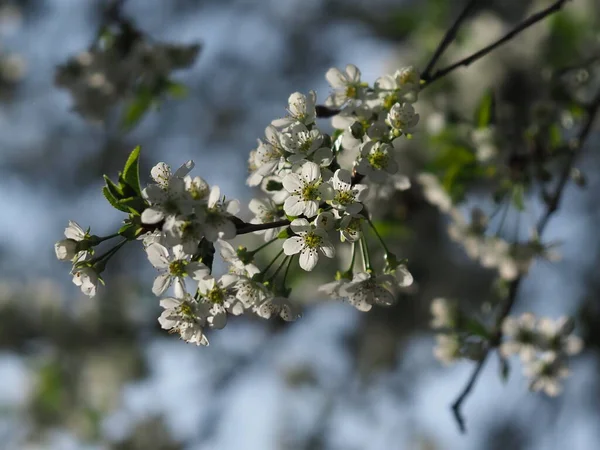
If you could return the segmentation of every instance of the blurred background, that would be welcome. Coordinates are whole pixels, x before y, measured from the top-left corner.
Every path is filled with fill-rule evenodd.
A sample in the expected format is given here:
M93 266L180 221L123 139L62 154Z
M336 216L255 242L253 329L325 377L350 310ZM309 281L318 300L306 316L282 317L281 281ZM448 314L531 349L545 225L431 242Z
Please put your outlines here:
M474 363L462 362L446 368L434 359L429 307L436 295L454 299L476 312L493 296L496 272L479 267L447 235L448 220L424 200L418 184L378 205L379 219L396 255L407 258L416 283L390 308L361 313L345 303L319 300L313 289L319 277L295 277L296 298L303 303L303 318L292 324L243 316L233 318L224 330L210 334L209 348L188 345L158 328L159 305L150 288L154 273L141 247L129 246L113 259L105 277L107 284L94 299L84 297L70 281L67 267L56 260L52 247L71 218L101 236L115 231L123 218L105 202L100 191L104 173L114 177L134 145L142 145L142 180L158 160L177 167L189 158L196 161L195 173L245 205L256 193L245 186L248 154L271 120L283 116L290 92L315 89L322 102L330 91L323 76L329 67L359 66L366 82L410 64L422 69L464 2L435 0L128 0L118 3L118 14L105 2L89 0L0 0L0 449L151 449L168 450L191 449L587 449L600 448L600 372L598 359L600 319L600 202L599 141L596 127L577 166L585 178L584 188L569 184L560 211L551 222L543 240L560 243L561 262L537 261L522 285L514 313L529 311L550 317L572 314L587 348L573 360L563 395L553 399L529 392L518 361L512 361L508 381L502 382L497 357L491 357L464 409L469 433L461 436L449 408L470 374ZM557 14L533 27L488 57L433 84L415 105L422 119L402 158L402 171L412 177L428 166L441 147L439 134L472 115L485 92L492 88L509 118L501 153L523 146L518 134L531 125L531 106L544 102L559 112L560 133L567 136L577 127L577 111L564 106L545 85L559 71L567 88L585 102L600 74L600 4L595 0L572 0ZM127 129L120 125L125 106L116 103L99 122L75 112L72 91L57 85L57 68L94 45L104 24L114 19L130 21L149 41L202 46L195 61L172 78L189 89L184 99L166 98ZM549 1L482 1L439 64L450 63L492 42L533 11L550 5ZM486 185L471 190L465 204L494 209ZM526 236L531 223L517 214L506 218L506 228ZM528 214L537 218L545 207L534 194L528 200Z

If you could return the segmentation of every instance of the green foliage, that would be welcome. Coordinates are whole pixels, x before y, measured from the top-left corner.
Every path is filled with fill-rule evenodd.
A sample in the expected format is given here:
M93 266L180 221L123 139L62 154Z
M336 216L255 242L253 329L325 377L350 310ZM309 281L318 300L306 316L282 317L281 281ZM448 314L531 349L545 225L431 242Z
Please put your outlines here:
M101 189L108 202L117 210L128 213L134 216L139 216L146 206L146 203L141 196L141 189L139 177L139 160L141 148L138 145L130 154L124 166L123 171L119 172L119 184L114 183L107 175L103 175L106 185Z
M122 120L123 126L126 130L130 130L138 124L143 117L149 110L152 106L155 100L154 94L147 86L141 86L137 91L134 97L125 107L124 115Z
M495 104L495 97L494 93L491 89L486 91L486 92L480 100L475 112L474 122L478 128L485 128L491 125L495 122L495 116L494 112Z

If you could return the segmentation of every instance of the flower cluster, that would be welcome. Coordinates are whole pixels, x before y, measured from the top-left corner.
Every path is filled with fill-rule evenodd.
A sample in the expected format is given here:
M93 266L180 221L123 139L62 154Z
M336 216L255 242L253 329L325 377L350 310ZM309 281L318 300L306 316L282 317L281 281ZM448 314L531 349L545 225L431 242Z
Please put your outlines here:
M524 365L524 374L530 378L530 388L535 391L542 391L551 396L556 396L561 392L560 379L565 378L569 373L567 362L567 358L580 352L584 345L580 338L571 334L574 328L572 320L562 317L554 321L548 317L536 318L532 313L524 313L519 318L507 317L502 324L502 331L504 339L500 346L500 353L506 357L517 353Z
M442 298L435 298L431 305L432 320L430 326L440 332L436 335L437 345L434 350L435 357L445 364L450 364L461 358L479 360L490 345L498 345L501 356L505 358L517 353L524 365L524 374L530 378L530 388L535 391L542 391L551 396L556 396L561 392L560 380L569 374L567 363L568 357L579 353L584 345L580 338L571 334L574 328L572 320L564 317L555 321L549 318L536 318L532 313L525 313L518 317L506 317L501 324L501 341L485 326L463 312L456 303Z
M151 43L129 23L124 22L115 29L106 29L98 42L90 49L80 53L57 68L55 81L58 86L69 90L74 100L74 110L89 120L103 122L112 108L123 99L132 100L125 113L130 116L144 113L163 94L176 95L182 87L169 79L172 71L189 67L196 59L199 49L197 44L187 45Z
M74 281L87 295L94 296L107 261L128 241L142 240L149 261L158 271L151 291L162 298L172 286L173 294L159 301L164 310L159 320L162 327L180 335L182 339L200 345L209 345L204 329L225 327L227 316L249 313L265 318L278 315L285 320L294 320L300 315L291 301L287 278L295 258L303 271L313 271L323 258L332 259L336 256L336 241L351 247L352 258L348 269L337 273L334 281L321 286L320 291L331 297L342 298L361 311L368 311L374 305L388 306L394 303L398 290L411 284L413 280L404 263L391 252L378 232L365 203L369 183L390 181L405 188L407 184L392 178L398 170L396 159L397 142L417 124L419 118L412 105L417 100L420 77L411 67L381 78L371 87L361 81L359 69L349 64L344 72L331 68L326 75L334 91L326 101L326 106L340 110L334 122L343 125L330 136L319 129L316 123L316 93L294 93L288 98L288 116L273 121L267 128L265 137L251 153L248 185L262 187L264 198L250 200L249 207L254 216L248 223L238 218L239 204L222 196L218 186L210 187L204 179L189 175L194 165L191 160L173 172L166 163L158 163L151 171L152 183L143 189L139 185L139 147L132 152L116 184L105 176L104 195L114 208L130 214L119 233L103 238L92 236L72 222L67 230L67 239L55 244L58 259L72 261ZM251 232L262 234L266 242L250 252L246 247L234 248L228 241L239 235ZM372 265L368 241L364 231L370 226L382 249L384 265ZM278 241L281 249L266 267L259 268L254 255ZM104 254L94 258L94 246L119 235L126 239ZM213 274L213 259L216 249L229 268L220 278ZM357 268L356 256L362 255L362 267Z

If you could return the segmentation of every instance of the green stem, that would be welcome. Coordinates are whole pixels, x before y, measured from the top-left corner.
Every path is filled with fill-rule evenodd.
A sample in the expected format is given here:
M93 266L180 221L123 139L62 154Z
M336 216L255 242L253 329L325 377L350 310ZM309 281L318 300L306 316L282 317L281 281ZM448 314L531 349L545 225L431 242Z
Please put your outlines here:
M270 282L274 281L279 273L286 263L290 257L289 256L285 256L281 263L270 278L269 279L268 281Z
M120 236L120 235L118 232L104 237L95 236L94 243L94 245L96 245L107 240Z
M247 253L252 257L254 257L254 255L260 251L265 248L269 245L279 239L276 237L271 240L267 242L255 249Z
M379 233L371 219L367 217L366 219L377 237L380 243L386 254L387 256L391 253L388 248L383 239Z
M283 249L281 249L262 272L264 275L268 271L275 262L283 253Z
M372 271L370 259L370 256L364 233L363 233L361 237L361 250L363 261L364 271L368 272Z
M285 289L286 282L289 271L293 260L295 255L293 255L289 258L288 263L283 277L282 284L282 288Z
M349 268L348 269L345 273L351 275L352 277L353 273L353 270L358 249L355 242L353 242L352 245L352 256Z

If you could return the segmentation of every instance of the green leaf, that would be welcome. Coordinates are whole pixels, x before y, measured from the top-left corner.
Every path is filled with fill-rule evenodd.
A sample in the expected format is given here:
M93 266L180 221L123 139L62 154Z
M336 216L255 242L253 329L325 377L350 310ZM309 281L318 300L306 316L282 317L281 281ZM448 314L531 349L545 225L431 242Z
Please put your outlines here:
M106 185L107 188L113 197L117 200L121 199L122 198L124 194L120 186L114 183L107 175L103 175Z
M120 200L118 204L129 208L130 212L136 215L140 215L146 207L145 201L140 197L130 197Z
M143 233L144 229L137 224L133 223L127 223L120 228L118 232L120 235L130 240L132 240L136 238Z
M103 193L108 202L116 209L121 211L124 212L131 213L130 208L124 205L121 205L118 200L114 197L107 186L104 186L102 190Z
M466 331L473 335L479 336L485 339L489 338L490 334L487 328L480 322L476 319L472 318L467 318L464 326Z
M290 228L288 228L290 227L286 228L279 233L277 237L279 239L285 239L292 236L292 234Z
M123 182L127 184L134 192L141 196L141 188L139 178L139 160L141 148L139 145L131 152L125 164L121 177Z
M493 123L495 119L494 114L495 98L493 90L488 90L481 99L476 109L475 116L475 123L478 128L483 128L487 127Z
M525 211L524 186L521 184L517 184L513 186L512 195L512 202L515 207L520 211Z
M131 102L126 106L124 115L122 120L122 124L125 129L129 130L136 126L149 109L150 109L154 102L154 97L153 92L146 88L141 88Z
M169 80L166 88L166 92L172 97L176 99L182 99L188 96L189 92L188 87L181 83L174 82Z

